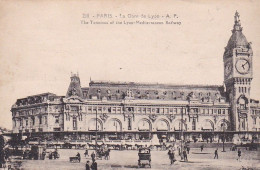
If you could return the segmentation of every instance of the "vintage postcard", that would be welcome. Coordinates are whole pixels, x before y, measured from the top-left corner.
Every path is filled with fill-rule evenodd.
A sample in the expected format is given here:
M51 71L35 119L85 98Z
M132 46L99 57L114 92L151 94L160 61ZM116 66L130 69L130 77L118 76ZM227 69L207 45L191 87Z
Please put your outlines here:
M125 1L115 0L73 0L34 1L30 0L14 1L0 0L0 7L0 155L0 169L15 169L34 170L43 169L92 169L169 169L238 169L260 169L259 161L260 137L260 18L260 1L256 0L208 0L184 0L180 1L130 0Z

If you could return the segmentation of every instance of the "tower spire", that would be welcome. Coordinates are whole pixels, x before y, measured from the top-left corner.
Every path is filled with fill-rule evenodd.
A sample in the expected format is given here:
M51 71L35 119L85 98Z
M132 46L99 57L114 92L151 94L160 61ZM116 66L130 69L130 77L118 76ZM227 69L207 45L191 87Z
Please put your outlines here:
M240 17L239 19L240 16L238 12L236 10L234 18L234 26L232 32L234 33L236 31L242 31L241 23L240 22Z

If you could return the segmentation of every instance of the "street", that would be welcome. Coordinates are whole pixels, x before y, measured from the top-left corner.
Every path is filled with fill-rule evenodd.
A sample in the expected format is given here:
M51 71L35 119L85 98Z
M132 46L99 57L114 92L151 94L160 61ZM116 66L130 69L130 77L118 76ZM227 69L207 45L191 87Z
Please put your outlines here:
M237 161L237 151L231 151L221 152L221 149L219 149L219 159L214 159L214 148L206 148L201 152L199 148L192 148L188 157L188 162L180 162L180 158L181 157L177 156L177 160L174 165L170 165L170 161L167 154L167 151L151 151L152 163L152 169L217 169L241 169L242 167L247 168L260 169L259 161L260 155L258 151L252 151L242 150L241 162ZM60 158L57 160L50 160L46 158L45 160L23 160L22 169L45 169L43 170L50 169L84 169L86 161L89 160L91 161L90 157L84 158L84 150L66 149L59 149ZM139 167L137 165L138 161L138 151L134 150L126 150L122 151L112 150L110 154L110 160L97 160L98 165L98 169L135 169ZM69 157L76 156L78 151L81 155L81 163L69 163ZM89 156L93 151L94 150L89 150Z

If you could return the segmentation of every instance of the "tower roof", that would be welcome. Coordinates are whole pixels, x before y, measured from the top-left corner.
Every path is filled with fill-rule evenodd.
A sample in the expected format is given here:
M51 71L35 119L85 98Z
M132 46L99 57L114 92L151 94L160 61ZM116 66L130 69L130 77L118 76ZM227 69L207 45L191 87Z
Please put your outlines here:
M231 37L230 38L226 47L226 53L227 51L231 51L235 48L240 47L248 47L249 44L246 38L242 32L242 29L239 17L240 17L239 13L236 11L234 18L234 24Z
M71 77L71 81L67 92L66 97L75 96L79 96L77 97L83 98L83 95L80 83L80 80L78 74L72 74Z

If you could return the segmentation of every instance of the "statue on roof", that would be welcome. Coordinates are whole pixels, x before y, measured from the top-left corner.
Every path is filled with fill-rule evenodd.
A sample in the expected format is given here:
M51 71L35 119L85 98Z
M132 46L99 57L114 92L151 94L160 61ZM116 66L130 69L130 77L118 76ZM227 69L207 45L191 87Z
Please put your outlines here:
M235 23L239 23L240 25L240 19L239 18L240 16L238 12L236 11L234 18L235 18Z

